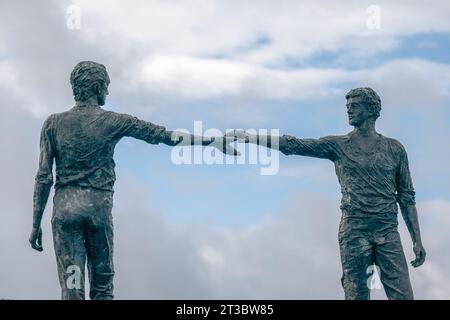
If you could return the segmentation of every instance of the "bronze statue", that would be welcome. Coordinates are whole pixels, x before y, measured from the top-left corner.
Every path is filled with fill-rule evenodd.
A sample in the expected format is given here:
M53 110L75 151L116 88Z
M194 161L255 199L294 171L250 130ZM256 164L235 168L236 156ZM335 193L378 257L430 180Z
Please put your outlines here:
M341 204L342 216L339 228L339 242L343 274L341 279L346 299L370 299L370 292L368 281L374 264L380 268L380 278L389 299L414 299L408 272L408 268L397 229L398 204L412 239L415 256L415 260L410 263L416 268L424 263L426 253L422 244L415 201L415 194L409 168L407 154L401 143L394 139L386 137L376 132L375 123L381 112L381 101L377 93L370 88L355 88L346 95L349 124L354 126L354 130L343 136L328 136L317 139L306 139L285 135L278 137L252 135L238 129L232 135L242 141L259 144L277 149L286 155L299 155L327 159L334 162L336 175L341 186L342 199Z
M237 151L227 144L227 137L278 149L286 155L300 155L328 159L334 162L342 194L341 206L342 216L339 231L339 242L343 272L342 281L346 299L369 299L370 291L367 281L370 275L369 270L375 264L380 268L381 280L389 299L414 299L409 277L408 269L397 229L398 204L411 236L416 257L411 263L415 267L422 265L426 254L422 244L415 201L415 194L409 170L407 154L401 143L376 132L375 123L381 112L381 99L371 88L359 88L351 90L346 96L349 122L355 129L344 136L329 136L318 139L303 139L285 135L278 137L251 135L238 129L226 137L207 138L169 131L162 127L126 114L103 110L110 80L105 67L98 63L86 61L77 64L71 74L70 80L76 104L68 111L48 116L41 130L39 167L36 178L33 200L33 226L29 241L34 249L42 251L42 239L41 220L53 183L52 162L56 161L56 177L52 224L53 237L60 284L62 289L62 299L85 299L84 282L85 264L89 267L90 299L112 299L114 270L113 261L113 228L111 211L113 206L113 188L115 180L113 153L115 146L122 137L128 136L143 140L151 144L182 145L210 145L227 154L237 155Z
M113 189L115 178L113 154L115 146L121 138L127 136L143 140L151 144L163 143L170 146L181 145L212 145L226 154L237 155L236 150L226 144L226 139L219 138L207 138L169 131L162 127L126 114L121 114L101 109L105 102L110 81L106 68L101 64L89 61L77 63L70 78L76 105L68 111L50 115L46 120L41 130L39 167L36 177L33 201L34 208L32 233L29 240L33 249L43 251L41 221L53 181L52 170L54 159L56 163L56 176L54 202L52 218L52 230L60 284L62 289L62 299L85 299L84 276L86 262L88 267L91 299L112 299L114 270L113 261L113 227L111 211L113 206Z

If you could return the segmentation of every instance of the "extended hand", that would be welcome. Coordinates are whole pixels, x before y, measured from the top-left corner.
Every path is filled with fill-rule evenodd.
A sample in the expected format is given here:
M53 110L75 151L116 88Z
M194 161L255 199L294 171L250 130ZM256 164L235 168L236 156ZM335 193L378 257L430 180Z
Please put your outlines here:
M173 131L170 136L170 145L181 146L187 146L198 145L209 146L214 147L222 152L222 153L235 156L241 154L236 150L229 144L236 140L227 136L219 137L211 137L193 136L186 133Z
M29 240L30 243L32 248L40 252L43 251L42 242L42 232L41 227L37 228L33 227Z
M422 244L415 244L413 249L416 257L415 260L411 261L411 265L416 268L417 267L421 266L424 263L426 255L426 252Z
M238 141L239 142L243 142L247 143L252 140L256 141L256 136L248 133L244 130L240 129L236 129L234 130L229 132L225 135L228 137Z

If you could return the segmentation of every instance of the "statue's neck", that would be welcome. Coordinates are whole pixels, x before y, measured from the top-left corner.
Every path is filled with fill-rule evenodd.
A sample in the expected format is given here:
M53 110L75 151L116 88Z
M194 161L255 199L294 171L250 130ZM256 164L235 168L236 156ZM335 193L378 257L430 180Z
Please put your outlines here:
M98 99L96 98L92 97L83 101L76 101L76 106L85 106L87 105L98 106Z
M363 137L374 137L378 135L378 134L375 129L375 121L372 119L368 119L361 124L362 125L356 126L355 125L355 129L353 131L354 133L359 135Z

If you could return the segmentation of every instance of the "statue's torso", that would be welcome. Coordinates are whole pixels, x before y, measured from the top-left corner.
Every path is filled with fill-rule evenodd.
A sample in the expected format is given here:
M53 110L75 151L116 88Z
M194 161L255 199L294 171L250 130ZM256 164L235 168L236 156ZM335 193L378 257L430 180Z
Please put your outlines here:
M334 138L336 156L334 160L336 174L340 183L342 192L341 209L355 214L390 213L397 213L397 200L398 174L399 166L405 165L399 162L401 159L400 154L402 151L395 140L380 135L372 141L369 147L363 148L351 138L351 134Z

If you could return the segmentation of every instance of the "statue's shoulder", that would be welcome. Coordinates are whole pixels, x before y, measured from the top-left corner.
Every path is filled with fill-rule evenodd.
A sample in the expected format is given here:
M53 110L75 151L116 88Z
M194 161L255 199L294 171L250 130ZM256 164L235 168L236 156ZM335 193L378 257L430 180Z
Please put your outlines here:
M121 114L119 113L114 111L108 110L101 108L98 109L102 110L100 111L106 115L110 115L113 116Z
M321 140L326 141L332 143L342 143L348 140L349 138L348 134L344 134L346 135L332 135L324 136L320 138Z
M397 153L401 153L406 152L404 147L402 143L398 140L394 138L388 137L385 136L380 134L381 138L385 140L386 143L390 146L393 151Z
M110 117L114 119L125 118L132 117L131 115L124 113L117 112L109 110L106 110L102 109L105 116Z
M43 127L47 127L54 126L56 122L57 122L60 117L62 113L53 113L48 116L47 117L44 121Z
M51 118L50 117L54 120L57 120L65 118L69 116L74 112L75 108L76 107L70 107L66 110L58 113L54 113L52 114L47 118Z
M55 125L62 120L63 121L69 117L72 113L74 108L73 107L61 112L55 113L50 114L45 121L50 123L53 125Z

